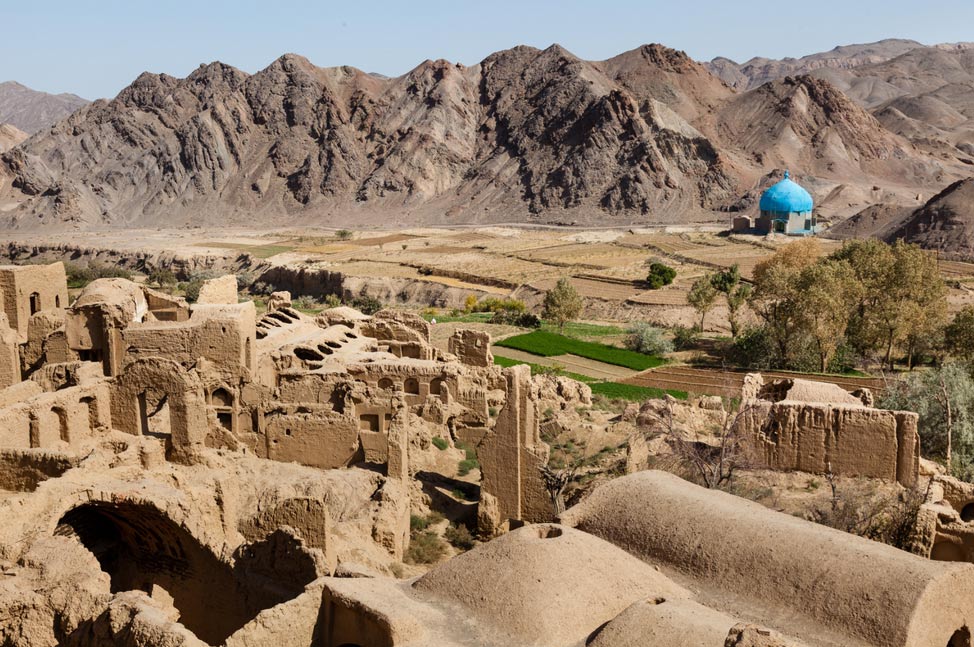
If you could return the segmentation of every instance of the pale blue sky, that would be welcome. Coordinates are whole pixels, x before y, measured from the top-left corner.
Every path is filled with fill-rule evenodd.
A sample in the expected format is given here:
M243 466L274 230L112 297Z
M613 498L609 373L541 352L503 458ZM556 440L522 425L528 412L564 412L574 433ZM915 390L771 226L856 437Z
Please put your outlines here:
M889 37L911 38L926 43L974 41L974 0L809 0L782 2L743 0L604 0L600 2L571 0L385 1L312 2L308 1L145 0L0 0L0 80L15 80L47 92L73 92L87 98L112 97L144 70L184 76L201 63L219 60L252 73L288 51L303 55L319 66L348 65L389 75L401 75L428 57L475 64L491 52L521 44L545 47L556 41L582 58L600 60L648 42L661 42L705 61L720 54L741 61L754 56L799 56L844 44L873 41Z

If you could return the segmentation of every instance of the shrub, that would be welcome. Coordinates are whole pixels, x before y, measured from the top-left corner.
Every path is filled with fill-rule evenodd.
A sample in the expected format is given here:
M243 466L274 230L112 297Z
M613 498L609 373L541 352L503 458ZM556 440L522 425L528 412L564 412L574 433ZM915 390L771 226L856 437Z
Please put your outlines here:
M734 364L747 368L762 370L779 367L779 362L777 349L767 327L759 326L746 329L735 339L730 351L730 359Z
M477 298L475 294L471 294L466 297L464 304L464 312L469 313L474 312L477 305Z
M449 445L447 440L439 436L434 436L432 439L432 444L440 450L446 450Z
M131 279L131 272L120 267L97 264L91 264L87 266L83 266L70 263L66 263L65 266L68 287L73 288L80 288L84 287L94 280L102 278L120 278Z
M429 515L425 517L413 514L410 515L410 529L413 533L427 530L431 526L440 522L445 518L442 514L436 511L432 511Z
M466 526L458 524L451 524L446 530L444 534L447 541L456 549L464 551L471 549L475 543L472 535Z
M183 284L183 292L186 299L189 303L194 303L198 300L201 289L204 283L203 278L195 278L187 283Z
M446 547L443 541L435 532L429 531L424 531L417 533L411 538L410 545L404 557L404 561L413 564L431 564L436 562L446 554Z
M374 314L383 308L384 304L376 298L366 295L362 295L354 299L351 304L351 306L365 314L370 315Z
M653 262L650 266L648 275L646 281L648 285L649 289L658 289L671 284L676 276L676 270L660 262Z
M169 286L177 284L177 279L174 273L169 268L157 268L148 275L147 281L151 284L162 286Z
M663 330L644 322L636 322L627 331L627 336L624 343L629 350L651 355L663 355L673 351L673 343L665 337Z
M478 301L474 298L473 304L470 303L470 299L474 295L470 295L464 305L470 305L470 312L489 312L496 313L501 312L518 313L522 313L526 311L526 306L524 302L516 299L488 297Z
M464 476L468 475L471 471L475 469L479 469L479 463L477 459L468 459L461 460L458 464L458 476Z
M541 320L535 315L531 313L521 313L509 311L496 311L490 319L489 323L515 326L525 328L540 328L542 324Z
M349 230L345 229L341 229L336 232L336 238L339 240L350 240L353 236L353 232Z
M678 326L673 329L674 338L672 343L677 350L686 350L693 347L699 339L699 331L693 327Z
M292 300L292 306L299 310L311 311L322 310L322 304L312 297L307 295L302 295Z

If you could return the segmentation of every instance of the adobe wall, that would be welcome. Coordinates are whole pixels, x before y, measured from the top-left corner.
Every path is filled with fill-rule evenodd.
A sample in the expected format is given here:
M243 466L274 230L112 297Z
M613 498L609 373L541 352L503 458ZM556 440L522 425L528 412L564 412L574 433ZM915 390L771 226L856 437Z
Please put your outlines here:
M171 440L167 457L176 462L192 463L198 460L204 445L208 426L204 390L198 375L169 359L158 357L149 357L133 362L126 367L123 373L113 380L111 392L111 419L113 428L124 433L142 435L146 424L145 395L148 390L165 394L168 400Z
M10 327L5 313L0 313L0 391L21 381L22 376L19 349L20 341L16 330Z
M522 365L503 369L507 382L506 403L476 449L482 475L480 508L479 512L481 531L489 536L501 529L510 521L549 522L553 515L553 505L541 479L540 468L547 463L549 447L541 441L538 423L537 404L532 392L530 367Z
M917 427L918 414L876 409L852 405L782 401L774 402L751 400L743 403L739 430L749 446L753 466L779 470L794 470L820 474L831 472L841 476L877 478L897 482L909 488L918 480L920 448Z
M255 309L252 301L230 306L194 306L191 318L184 322L151 322L131 325L120 333L125 355L122 363L123 367L142 358L155 356L166 357L186 367L193 366L200 357L210 361L225 380L238 383L248 377L255 364Z
M2 298L2 310L6 314L11 327L16 330L21 341L26 341L30 316L37 311L68 307L68 296L66 276L63 263L59 262L47 265L0 266L0 298Z
M956 630L974 625L974 565L931 561L882 544L767 509L762 505L719 491L705 489L660 471L646 471L615 479L596 489L587 499L561 515L561 522L605 539L690 584L708 607L758 619L772 627L815 644L919 647L949 645Z
M77 448L90 439L102 428L107 428L111 423L109 387L107 382L66 388L53 392L39 392L41 388L23 389L25 397L0 409L0 448L24 449L35 448L58 450Z

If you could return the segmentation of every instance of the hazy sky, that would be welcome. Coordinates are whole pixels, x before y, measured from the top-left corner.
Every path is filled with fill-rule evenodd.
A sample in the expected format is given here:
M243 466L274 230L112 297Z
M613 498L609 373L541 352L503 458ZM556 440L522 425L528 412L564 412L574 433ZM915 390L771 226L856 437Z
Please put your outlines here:
M348 65L389 75L401 75L425 59L443 58L472 65L492 52L519 44L544 47L557 42L584 59L600 60L645 43L658 42L681 49L700 61L721 55L742 61L753 56L801 56L843 44L869 42L890 37L910 38L926 43L974 41L974 0L830 0L763 2L751 0L643 0L561 1L502 0L301 2L293 0L236 1L214 0L102 0L0 0L0 80L15 80L47 92L72 92L87 98L112 97L144 70L184 76L201 63L219 60L252 73L288 51L303 55L319 66Z

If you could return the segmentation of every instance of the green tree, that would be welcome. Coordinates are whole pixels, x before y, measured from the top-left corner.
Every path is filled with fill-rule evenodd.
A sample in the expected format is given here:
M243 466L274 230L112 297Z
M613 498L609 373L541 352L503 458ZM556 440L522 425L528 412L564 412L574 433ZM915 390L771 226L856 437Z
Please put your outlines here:
M954 319L946 326L944 334L944 346L947 353L952 356L967 363L969 367L974 366L974 306L967 305L955 315Z
M820 372L827 372L831 361L836 351L843 342L850 318L850 313L858 301L860 286L853 271L848 262L829 259L803 268L796 280L797 292L801 300L801 305L798 309L798 320L804 333L810 337L819 359Z
M943 460L950 474L967 481L974 481L974 381L966 368L955 362L947 362L942 367L911 373L887 391L877 404L883 408L914 411L919 415L918 427L923 455L930 457L937 457Z
M749 285L742 282L738 265L734 264L731 268L716 273L711 276L711 281L714 288L725 297L728 309L728 320L733 338L737 338L741 330L739 316L740 310L745 306L751 294L751 289Z
M714 287L710 275L706 275L697 279L692 285L687 297L687 301L700 315L699 331L704 331L705 318L707 314L714 306L719 293Z
M796 347L797 338L801 331L801 302L798 278L803 270L817 262L820 255L820 244L814 239L803 239L787 245L757 265L753 274L754 288L750 301L751 308L765 321L765 332L775 348L779 361L788 364Z
M551 290L546 292L543 304L543 317L557 325L560 329L564 327L564 324L575 319L580 315L583 305L582 298L567 277L562 277Z

